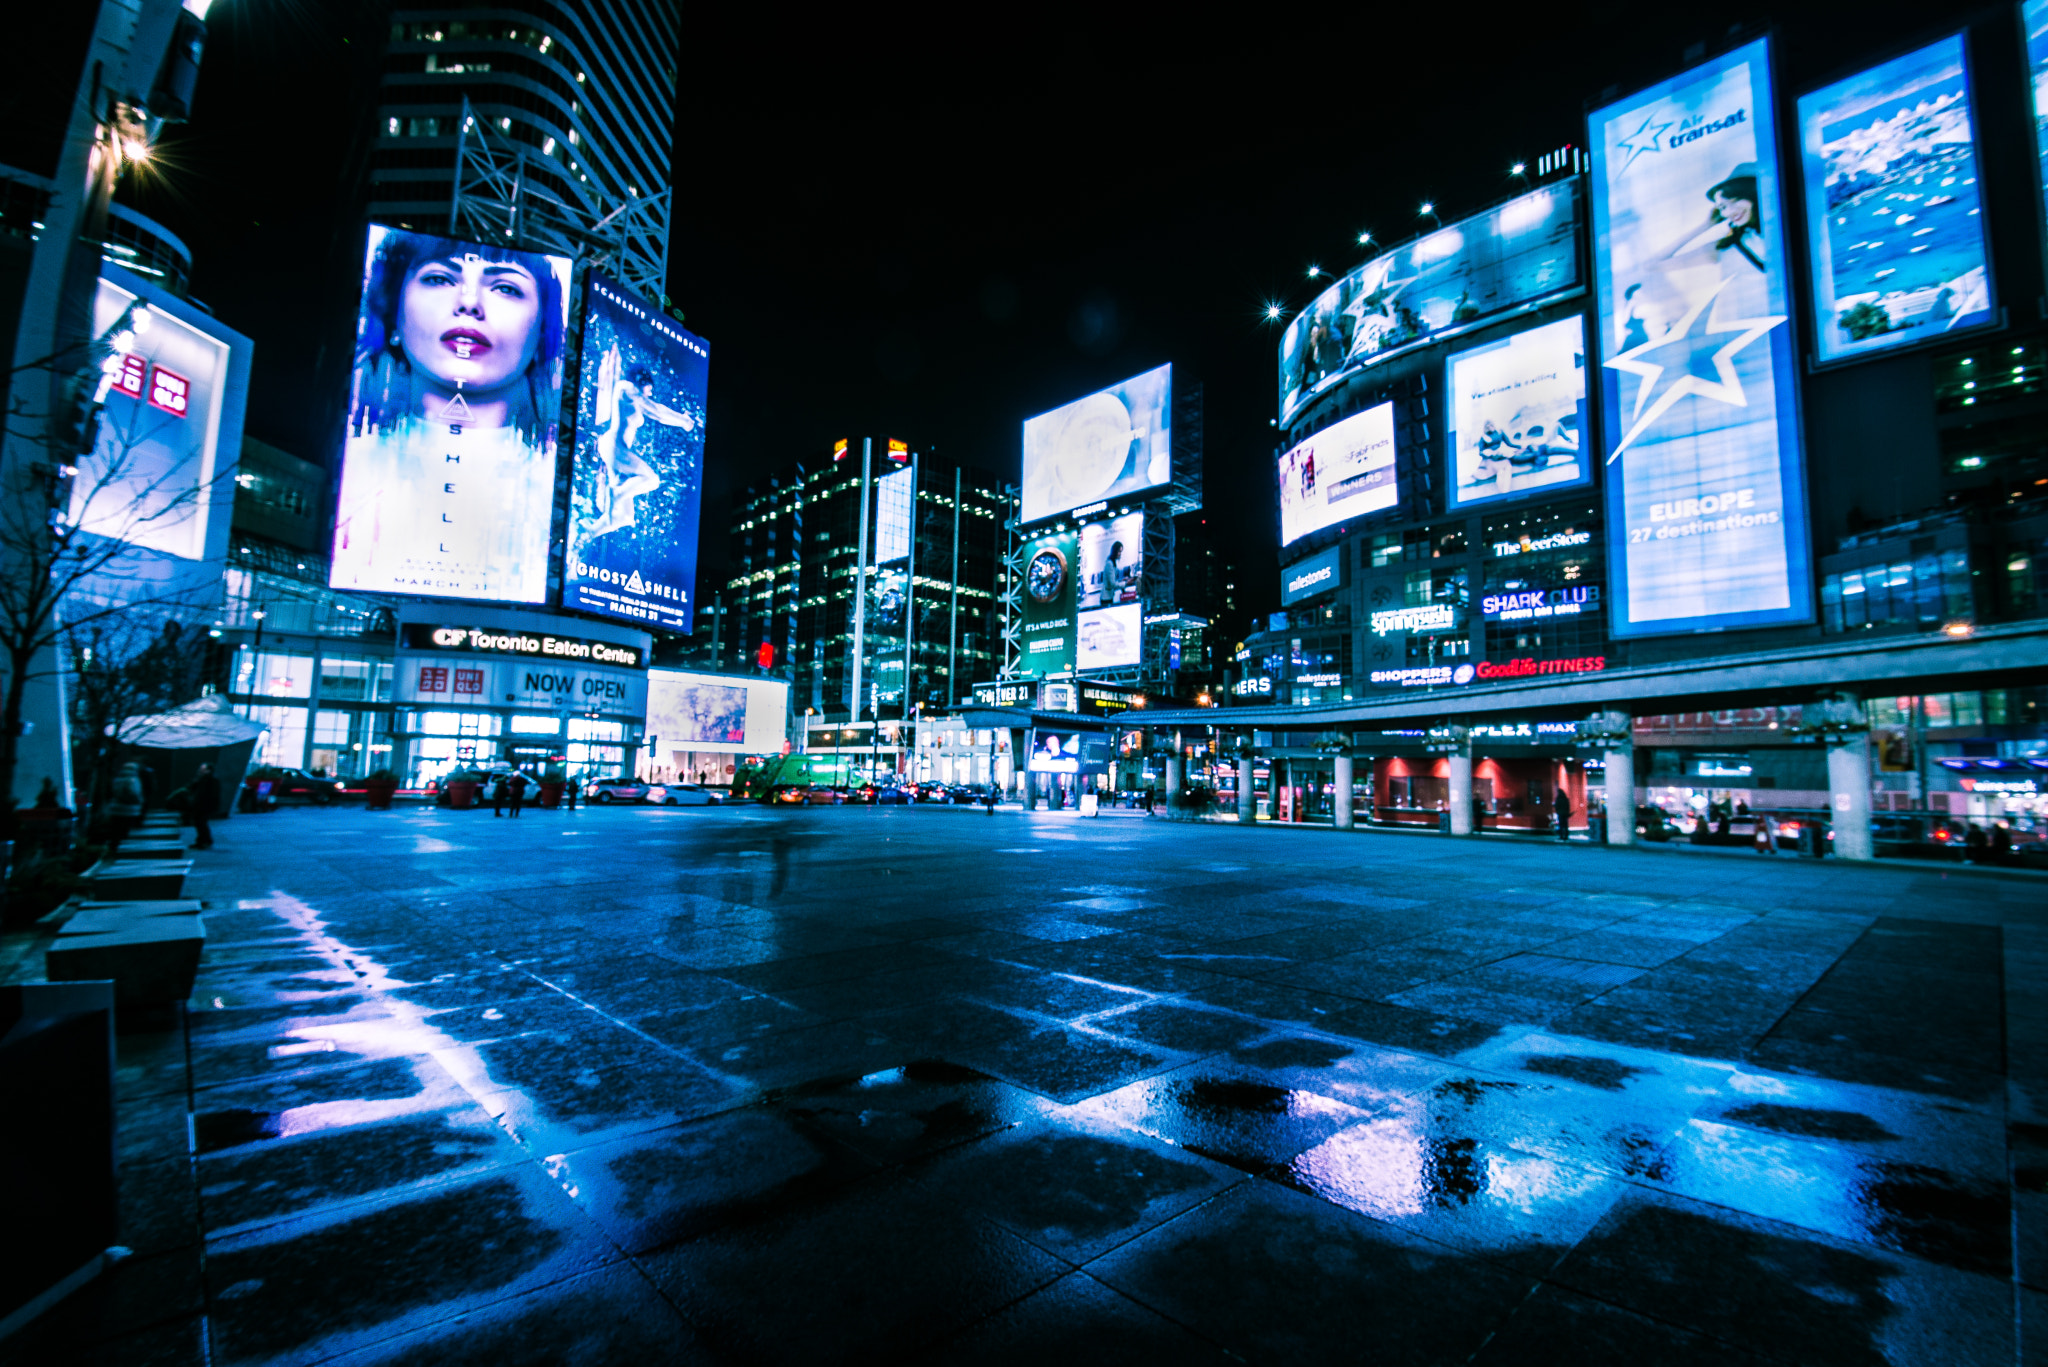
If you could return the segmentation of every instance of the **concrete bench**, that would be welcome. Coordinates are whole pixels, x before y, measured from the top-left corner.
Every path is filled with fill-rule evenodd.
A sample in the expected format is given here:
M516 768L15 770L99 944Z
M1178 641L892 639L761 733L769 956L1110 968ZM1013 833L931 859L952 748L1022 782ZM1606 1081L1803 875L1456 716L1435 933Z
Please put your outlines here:
M62 935L45 950L46 973L50 981L113 980L117 1003L138 1005L180 1002L190 997L205 939L203 918L195 913L133 917L127 925L97 933Z
M187 846L180 840L131 836L119 845L118 858L123 861L181 858L188 852Z
M173 899L182 896L184 880L192 868L192 860L186 859L123 860L115 861L103 860L87 871L85 876L94 901L141 901Z
M59 937L103 933L122 929L142 919L177 916L199 916L202 906L196 899L129 902L73 902L71 915L57 930Z

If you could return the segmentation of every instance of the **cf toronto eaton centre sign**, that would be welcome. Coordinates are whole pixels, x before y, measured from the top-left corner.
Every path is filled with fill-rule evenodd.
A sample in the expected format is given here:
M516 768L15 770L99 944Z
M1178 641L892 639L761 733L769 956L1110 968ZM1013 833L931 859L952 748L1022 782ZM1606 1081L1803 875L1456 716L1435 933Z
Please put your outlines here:
M598 640L562 637L553 635L412 623L405 625L403 646L411 651L472 652L501 656L534 657L631 669L644 668L643 652L637 647Z

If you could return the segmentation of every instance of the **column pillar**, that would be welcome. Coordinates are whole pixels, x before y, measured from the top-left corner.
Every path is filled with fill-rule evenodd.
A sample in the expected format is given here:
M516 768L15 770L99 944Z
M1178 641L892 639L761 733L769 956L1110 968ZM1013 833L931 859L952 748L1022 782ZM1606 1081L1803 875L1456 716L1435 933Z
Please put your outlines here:
M1624 846L1633 844L1635 835L1635 790L1632 742L1610 741L1604 751L1605 767L1604 777L1607 835L1609 845Z
M1830 739L1827 755L1829 781L1832 797L1833 854L1840 859L1869 860L1875 856L1870 827L1870 796L1869 739L1867 730L1857 732Z
M1182 783L1183 760L1180 754L1174 753L1165 758L1165 772L1164 783L1167 802L1170 808L1174 795L1180 791Z
M1353 826L1352 792L1353 784L1353 757L1346 752L1337 754L1334 758L1334 796L1333 811L1334 827L1339 830L1350 830Z
M1448 756L1449 778L1449 812L1451 833L1455 835L1472 835L1472 760L1469 742L1461 738L1458 747Z

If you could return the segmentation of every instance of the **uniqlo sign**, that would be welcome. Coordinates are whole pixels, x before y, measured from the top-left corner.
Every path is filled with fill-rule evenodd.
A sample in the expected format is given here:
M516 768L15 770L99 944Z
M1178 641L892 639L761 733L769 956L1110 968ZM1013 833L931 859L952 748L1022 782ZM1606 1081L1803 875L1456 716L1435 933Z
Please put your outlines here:
M454 682L453 691L458 694L479 694L483 693L485 672L481 669L458 669L453 672Z
M142 357L131 354L117 356L109 370L112 390L138 399L145 395L148 364Z
M440 666L422 666L419 675L419 691L423 693L441 693L448 691L449 679L449 668Z
M152 406L180 417L186 417L189 411L192 384L189 379L159 365L154 367L151 375L148 400Z

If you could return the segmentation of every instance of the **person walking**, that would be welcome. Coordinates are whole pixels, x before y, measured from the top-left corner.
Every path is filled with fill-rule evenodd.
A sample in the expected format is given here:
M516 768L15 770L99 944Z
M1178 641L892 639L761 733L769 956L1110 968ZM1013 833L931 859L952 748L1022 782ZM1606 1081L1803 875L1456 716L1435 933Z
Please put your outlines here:
M210 829L210 822L220 803L220 783L210 763L202 763L187 791L195 833L194 849L210 849L214 844Z
M571 776L565 783L564 792L567 810L574 811L580 787L579 780Z
M504 776L500 774L492 787L491 798L494 818L502 817L504 804L509 792L508 782Z
M523 773L514 773L509 781L511 817L517 819L521 814L523 795L527 785L527 779Z
M1569 793L1561 784L1554 792L1554 811L1558 836L1561 841L1568 841L1570 837L1570 819L1573 811Z
M121 765L113 781L110 797L104 809L108 821L110 854L117 858L121 843L138 822L143 812L144 796L137 763L131 761Z

